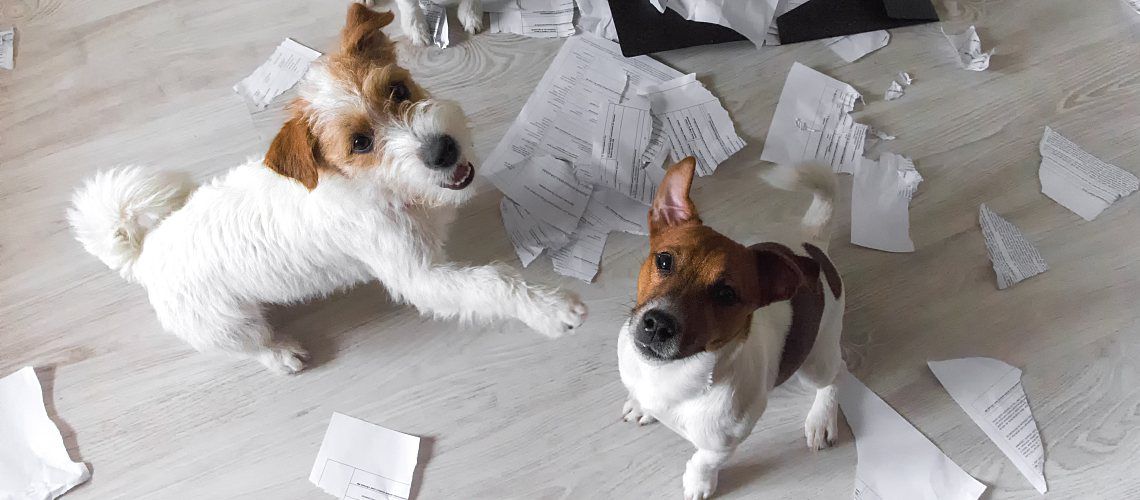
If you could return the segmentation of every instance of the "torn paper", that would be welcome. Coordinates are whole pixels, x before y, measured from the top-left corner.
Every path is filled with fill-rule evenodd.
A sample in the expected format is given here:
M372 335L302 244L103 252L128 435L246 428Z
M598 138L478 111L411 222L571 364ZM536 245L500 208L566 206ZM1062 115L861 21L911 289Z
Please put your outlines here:
M578 26L582 31L617 42L618 38L608 0L576 0L579 13Z
M54 499L90 478L90 472L86 464L73 462L68 453L59 430L46 412L41 385L33 367L26 367L0 379L0 498L18 500L29 500Z
M392 496L409 499L414 470L418 460L420 438L395 431L339 413L333 413L329 425L308 479L327 493L342 499L388 498Z
M500 206L501 214L505 229L520 260L524 267L529 266L546 248L559 248L567 244L570 239L570 235L547 223L543 222L517 203L506 197L502 197Z
M848 113L853 110L855 101L862 97L849 85L829 77L797 62L793 66L786 80L770 126L761 159L780 164L793 164L810 160L828 162L836 172L851 172L861 159L864 148L867 126L855 122Z
M0 69L12 70L14 66L14 43L15 35L14 28L0 29Z
M617 231L641 235L648 234L648 217L649 205L641 203L610 189L602 187L595 187L586 211L569 242L551 253L554 270L560 274L588 282L592 282L598 271L605 244L609 233Z
M939 361L929 361L928 366L954 400L1014 464L1039 493L1045 494L1048 490L1044 474L1045 455L1041 438L1021 381L1022 370L995 359L979 357Z
M890 39L890 33L885 30L874 31L831 38L823 40L824 45L840 56L843 60L849 63L856 61L866 55L886 46Z
M664 135L668 139L671 157L675 162L692 155L697 161L697 173L702 176L711 175L721 163L745 146L745 142L736 133L731 119L719 100L698 81L695 74L688 74L669 81L646 87L644 93L649 99L653 115L660 120Z
M958 34L946 34L943 29L943 33L951 45L958 55L963 68L972 71L982 71L988 68L991 56L993 52L992 48L988 53L981 50L981 42L974 26L970 26L965 32Z
M998 289L1005 289L1019 282L1048 270L1047 264L1036 248L1022 233L1018 228L989 209L986 205L982 204L979 209L979 220L988 254L994 268Z
M649 0L661 13L667 8L672 9L688 20L716 24L727 27L747 38L758 48L763 46L770 25L774 17L778 0Z
M845 371L839 375L837 397L842 411L853 433L857 455L856 476L854 498L866 500L889 500L896 499L919 500L977 500L987 487L970 476L859 380Z
M598 123L606 111L606 104L620 102L626 87L641 88L678 77L682 74L647 56L627 58L622 55L618 45L589 33L567 39L535 90L527 100L515 121L484 163L482 174L489 176L522 162L533 155L547 154L570 162L576 165L588 163L593 151L593 141L600 127Z
M440 48L445 48L449 46L449 28L446 10L444 6L431 0L419 0L419 4L423 13L425 23L430 33L432 44Z
M513 33L535 38L568 37L576 33L574 22L575 5L574 0L517 0L517 2L507 2L506 7L501 9L485 8L489 18L488 33Z
M260 66L251 74L233 87L234 91L241 95L251 107L257 110L264 110L274 98L292 87L304 76L312 62L322 55L321 53L298 43L287 37L275 50L268 60Z
M809 0L778 0L774 15L765 35L764 45L771 46L776 46L781 45L777 23L777 18L791 10L807 2Z
M1124 0L1126 4L1132 8L1137 14L1140 14L1140 0Z
M548 155L539 155L531 158L525 163L495 175L491 180L505 195L525 209L534 217L566 233L573 232L587 207L591 192L590 188L580 184L575 174L575 169L567 162Z
M905 72L899 72L896 77L897 81L907 86L911 85L913 83L913 79L909 73Z
M894 100L900 98L904 95L904 91L902 86L896 81L892 81L884 95L884 100L889 101Z
M659 117L652 116L648 96L634 94L618 103L609 103L594 140L593 162L577 165L576 175L581 183L607 187L646 204L651 203L658 185L664 178L664 169L660 168L667 146Z
M1137 190L1140 181L1134 174L1102 161L1046 126L1039 148L1042 159L1039 170L1042 193L1079 215L1086 220L1091 221L1116 200Z
M914 245L909 235L909 203L922 179L910 159L884 151L878 161L863 159L854 173L851 200L851 242L857 245L890 252L914 252Z

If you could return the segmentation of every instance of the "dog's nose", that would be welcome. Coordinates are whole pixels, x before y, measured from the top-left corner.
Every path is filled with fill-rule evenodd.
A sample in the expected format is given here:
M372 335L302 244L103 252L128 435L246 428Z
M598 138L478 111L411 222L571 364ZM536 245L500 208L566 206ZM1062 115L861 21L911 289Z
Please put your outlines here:
M444 135L435 136L426 141L422 147L422 152L424 160L428 167L438 169L447 168L453 166L459 158L459 146L455 139L449 135Z
M644 313L642 317L640 327L643 338L651 342L663 342L672 339L677 333L676 321L670 314L658 309L653 309Z

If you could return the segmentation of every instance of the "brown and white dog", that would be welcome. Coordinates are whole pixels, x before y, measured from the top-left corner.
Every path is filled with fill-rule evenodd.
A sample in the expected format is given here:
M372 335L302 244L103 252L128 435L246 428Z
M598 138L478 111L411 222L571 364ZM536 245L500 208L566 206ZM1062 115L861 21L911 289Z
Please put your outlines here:
M841 278L824 251L835 189L834 175L826 165L777 166L764 176L770 184L783 189L808 189L816 195L802 222L809 243L800 238L794 246L769 241L745 247L703 224L689 196L696 161L688 157L670 168L658 191L649 214L651 252L640 269L636 305L618 337L619 376L630 394L623 410L626 420L645 424L659 420L697 447L682 476L685 499L706 499L714 493L719 469L750 434L766 407L768 393L795 373L818 390L805 424L807 445L818 450L834 441L837 431L837 406L835 380L843 363L839 345L844 307Z

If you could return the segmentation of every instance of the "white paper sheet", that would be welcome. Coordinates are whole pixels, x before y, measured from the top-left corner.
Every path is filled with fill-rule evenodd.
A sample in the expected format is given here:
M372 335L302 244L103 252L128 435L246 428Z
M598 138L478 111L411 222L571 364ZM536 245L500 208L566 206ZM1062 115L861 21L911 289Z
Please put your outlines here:
M1088 153L1072 142L1054 131L1047 126L1038 148L1043 158L1038 171L1043 193L1090 222L1116 200L1137 190L1140 185L1140 181L1135 175L1116 166L1104 162Z
M1129 6L1138 14L1140 14L1140 0L1124 0L1125 3Z
M878 161L864 159L854 173L851 200L851 242L857 245L890 252L914 252L914 245L909 235L909 203L922 178L910 160L900 155L884 152Z
M9 28L5 29L0 29L0 69L12 70L14 66L14 28Z
M509 198L517 203L534 217L566 233L573 232L587 207L591 192L591 188L580 184L573 166L562 160L546 155L538 155L529 159L526 163L498 173L492 178L492 182Z
M333 413L330 422L308 480L336 498L356 500L397 497L407 499L410 494L414 470L418 460L420 438L388 429L339 413Z
M593 141L606 104L619 102L626 85L637 89L682 75L678 72L646 56L624 58L617 44L589 34L568 38L544 76L505 135L484 163L483 175L491 176L536 154L546 154L578 164L584 164L592 153Z
M745 146L745 142L737 135L731 119L719 100L698 81L695 74L689 74L665 82L645 87L644 93L649 99L653 115L660 120L664 135L668 139L671 157L675 162L692 155L697 161L696 172L702 176L711 175L719 165Z
M251 107L257 110L264 110L273 99L295 85L306 73L311 63L322 54L287 37L275 50L268 60L260 66L251 74L233 87L234 91L243 97Z
M776 11L777 0L649 0L661 13L667 8L675 11L687 20L717 24L728 27L747 38L758 48L763 46L768 30Z
M575 34L574 18L575 6L574 0L519 0L508 3L509 7L496 12L488 10L489 24L488 33L512 33L537 38L567 37Z
M618 38L608 0L576 0L579 12L578 27L583 32L591 33L597 36L613 41L617 42Z
M650 103L648 97L634 93L618 103L607 103L604 118L598 122L599 129L593 142L593 164L606 171L621 172L639 170L644 166L642 158L649 144L653 127L653 118L650 112Z
M838 378L838 402L854 436L857 454L855 500L976 500L985 490L986 486L973 478L952 461L922 434L850 373L844 371Z
M896 81L892 80L888 88L884 94L884 99L887 101L895 100L900 98L904 95L904 91L902 86Z
M430 0L419 0L419 4L423 13L425 22L428 27L433 45L442 48L448 47L450 43L449 38L449 25L445 7Z
M26 367L0 379L0 498L15 500L44 500L56 498L90 478L90 472L85 464L73 462L68 454L59 430L48 416L44 405L42 389L33 367Z
M771 46L776 46L781 45L778 33L777 18L791 10L807 2L809 0L778 0L774 15L766 33L764 41L764 45Z
M1040 494L1045 494L1048 489L1044 474L1045 454L1040 435L1021 381L1021 369L992 358L975 357L940 361L928 361L929 367L954 400L1014 464Z
M980 39L974 26L970 26L965 32L958 34L947 34L943 32L952 47L957 52L962 68L972 71L982 71L988 68L993 49L987 52L982 52Z
M868 54L886 46L890 39L890 33L885 30L874 31L826 39L822 42L845 61L849 63L856 61Z
M607 238L610 232L618 231L642 235L648 234L648 212L650 207L613 190L602 187L595 187L586 211L569 242L551 253L554 270L560 274L591 282L597 274Z
M829 163L836 172L852 172L861 159L863 153L867 130L867 126L855 122L848 113L853 110L855 101L860 99L860 94L851 86L827 76L797 62L793 66L786 80L769 129L761 160L782 164L792 164L810 160L817 160Z
M500 203L501 216L506 230L514 248L524 267L529 266L546 248L559 248L567 244L570 239L570 235L547 223L543 222L517 203L504 196Z
M1047 264L1036 248L1022 233L1018 228L986 207L983 203L979 208L979 220L988 254L995 272L998 289L1005 289L1019 282L1048 270Z
M908 86L913 83L913 79L909 73L904 71L897 74L896 80L903 85Z

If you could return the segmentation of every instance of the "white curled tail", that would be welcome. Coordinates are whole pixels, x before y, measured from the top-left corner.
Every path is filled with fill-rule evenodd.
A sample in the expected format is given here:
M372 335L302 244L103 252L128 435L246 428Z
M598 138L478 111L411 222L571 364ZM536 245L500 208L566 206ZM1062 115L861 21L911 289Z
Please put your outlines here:
M138 167L121 167L97 173L75 192L67 216L78 240L89 253L93 254L113 270L118 270L125 279L134 281L133 266L141 252L145 235L182 204L191 190L190 184L175 174Z
M786 165L777 165L761 174L762 178L773 187L791 191L807 191L813 193L813 200L800 223L810 239L826 243L830 236L830 221L832 217L834 200L837 189L835 175L828 165L816 162L809 162L792 166Z

